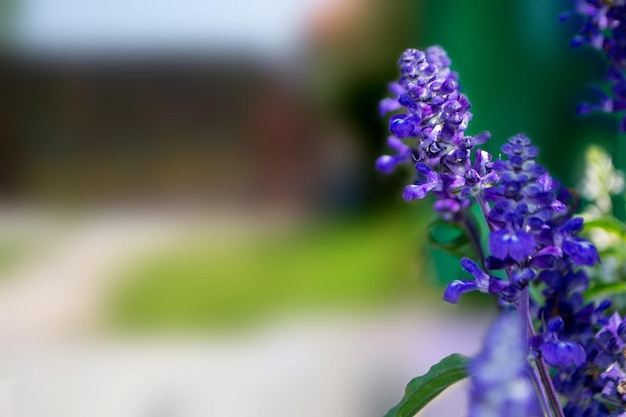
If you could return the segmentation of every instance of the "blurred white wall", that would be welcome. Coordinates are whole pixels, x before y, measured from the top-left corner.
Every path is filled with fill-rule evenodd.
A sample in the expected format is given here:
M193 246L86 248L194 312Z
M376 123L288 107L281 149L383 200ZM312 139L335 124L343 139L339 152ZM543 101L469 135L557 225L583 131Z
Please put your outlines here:
M313 0L208 0L20 0L11 6L13 38L17 48L27 53L62 55L80 55L154 53L209 53L253 55L264 58L275 58L287 57L297 52L305 39L306 22Z

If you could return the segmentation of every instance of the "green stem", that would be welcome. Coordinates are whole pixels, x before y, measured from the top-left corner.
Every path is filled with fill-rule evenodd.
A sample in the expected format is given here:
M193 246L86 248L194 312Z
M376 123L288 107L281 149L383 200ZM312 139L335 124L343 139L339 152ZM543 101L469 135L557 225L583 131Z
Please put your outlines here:
M471 216L464 215L463 225L471 238L471 241L474 248L479 257L483 269L486 269L485 260L485 256L482 247L480 239L480 235L478 227Z
M617 169L621 170L622 172L626 172L626 134L622 133L618 133L617 138L617 150L614 162ZM625 202L626 195L623 191L619 197L614 205L614 214L616 218L622 221L626 221L626 200Z
M557 417L565 417L564 413L554 386L545 362L540 356L536 361L537 368L540 376L541 384L544 387L550 403L554 412ZM531 338L536 335L529 310L527 308L525 312L528 332ZM528 291L528 287L526 287L525 291Z

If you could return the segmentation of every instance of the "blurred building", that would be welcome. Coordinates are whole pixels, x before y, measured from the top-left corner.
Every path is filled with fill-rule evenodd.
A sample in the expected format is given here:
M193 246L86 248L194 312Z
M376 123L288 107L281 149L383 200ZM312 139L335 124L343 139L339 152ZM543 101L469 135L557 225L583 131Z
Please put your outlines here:
M137 0L130 2L24 0L7 7L10 24L1 69L7 87L2 101L0 190L3 198L50 203L198 203L223 206L285 207L298 210L325 205L332 199L344 199L359 181L360 147L351 129L325 117L314 91L316 74L311 55L316 30L327 34L328 26L311 17L311 2L273 1L260 4L247 1L214 3L191 0L176 2Z

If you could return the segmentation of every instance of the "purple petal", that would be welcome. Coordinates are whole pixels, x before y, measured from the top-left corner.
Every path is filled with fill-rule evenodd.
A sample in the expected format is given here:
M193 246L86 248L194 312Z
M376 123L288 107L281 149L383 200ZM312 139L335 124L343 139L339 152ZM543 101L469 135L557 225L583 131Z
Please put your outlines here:
M409 185L404 188L403 193L403 197L405 201L410 201L416 199L422 199L427 195L428 191L432 189L434 185L430 183L414 185Z
M486 131L485 131L473 136L473 141L474 145L480 145L485 143L490 140L491 136L490 132Z
M507 231L503 230L495 231L491 233L489 244L489 248L491 252L494 257L501 260L505 260L508 256L508 246L504 243L505 236L507 236Z
M534 252L537 244L535 238L530 234L526 232L521 231L517 231L516 235L512 235L509 241L509 256L516 261L520 261L524 260Z
M566 222L560 229L560 231L569 235L575 234L580 232L583 228L584 221L582 217L574 217Z
M413 130L413 125L406 115L395 115L390 118L389 123L389 131L398 138L402 139L408 137L412 134Z
M452 199L443 199L435 202L433 206L436 211L440 213L455 213L461 210L462 207L460 202L456 200Z
M404 90L402 86L398 83L397 82L393 82L388 84L388 88L392 93L396 95L400 95Z
M530 234L522 231L512 232L503 230L492 232L490 238L489 247L492 255L499 259L504 260L508 256L517 261L521 261L524 260L533 253L536 247L536 239Z
M537 183L543 188L543 191L550 191L552 188L553 184L553 180L551 176L547 173L537 179Z
M477 282L473 281L463 280L465 281L455 280L448 284L444 292L443 296L443 300L451 304L455 304L459 301L462 294L472 291L477 290Z
M463 177L456 175L442 175L442 191L455 191L464 186L465 184L465 180Z
M564 323L563 319L559 316L556 316L549 320L547 324L547 328L549 332L554 333L558 333L562 332L564 327Z
M436 179L438 174L425 164L419 162L415 164L415 169L418 173L423 175L427 177L429 180Z
M387 145L391 148L395 150L398 154L405 154L410 153L410 147L405 144L399 139L393 136L389 136L387 139Z
M526 284L532 280L536 275L534 271L530 268L525 268L521 269L515 269L511 274L510 279L511 283L517 285L521 283Z
M484 279L489 276L485 273L485 272L481 270L479 266L469 258L462 258L461 260L461 264L463 268L464 269L471 274L477 279Z
M562 246L563 250L572 260L580 265L592 266L601 261L596 248L591 242L581 238L576 238L564 241Z
M546 342L541 347L541 353L548 364L557 367L563 367L571 365L580 366L586 362L586 354L582 346L576 342L568 341L559 341L557 342Z
M535 256L544 256L548 255L553 256L559 258L563 256L563 253L561 249L557 247L553 246L547 246L543 248L536 252Z
M397 99L391 98L386 98L382 100L381 100L379 104L379 113L381 117L385 115L386 113L390 112L395 111L401 108L401 106Z
M389 174L393 172L398 163L397 158L389 155L381 155L376 161L376 169L380 172L385 174Z

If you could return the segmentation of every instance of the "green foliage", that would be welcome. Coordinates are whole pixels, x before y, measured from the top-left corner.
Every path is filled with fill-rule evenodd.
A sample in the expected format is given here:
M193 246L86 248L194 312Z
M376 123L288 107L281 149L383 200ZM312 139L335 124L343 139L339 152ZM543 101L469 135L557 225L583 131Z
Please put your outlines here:
M20 240L19 238L11 236L10 237L4 236L0 236L0 272L4 272L9 270L15 266L28 259L33 251L33 244L29 242Z
M614 301L614 306L623 311L626 307L626 242L626 225L616 217L616 210L619 211L620 204L614 207L614 203L618 203L623 200L624 182L624 173L614 167L612 157L608 152L596 145L590 145L587 150L585 156L585 170L584 175L579 185L580 194L588 203L583 214L585 221L584 236L595 245L601 258L601 264L588 271L591 278L589 287L584 296L589 300L611 297Z
M626 293L626 282L613 282L607 283L599 282L595 282L585 293L585 297L588 299L604 299L611 296L622 294Z
M618 308L623 309L626 305L626 283L626 225L613 217L605 216L585 222L584 236L591 240L597 248L603 263L590 270L591 279L589 288L585 293L585 297L590 300L611 297L617 297L616 302Z
M412 417L445 389L455 383L468 376L467 367L469 358L459 354L452 354L431 367L427 373L410 381L407 386L403 397L399 403L385 414L385 417Z
M108 314L107 324L116 330L145 330L149 331L219 329L251 324L271 315L330 308L369 308L430 295L428 291L417 287L421 261L414 258L416 236L423 235L425 225L410 218L423 218L412 213L392 212L374 222L360 220L347 222L318 224L307 230L271 236L265 233L239 238L230 237L231 243L224 242L216 236L188 237L139 260L125 270L110 294L112 309Z
M437 219L430 224L428 228L428 235L429 243L434 247L447 253L459 258L466 257L475 258L476 252L474 248L467 232L464 228L459 225L450 223L440 219Z
M486 227L483 222L479 222L473 211L466 211L465 224L456 223L452 223L439 218L430 223L427 230L428 234L429 242L433 247L453 256L459 259L465 257L475 259L479 258L479 249L475 245L471 234L474 234L477 242L483 243Z

